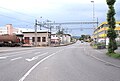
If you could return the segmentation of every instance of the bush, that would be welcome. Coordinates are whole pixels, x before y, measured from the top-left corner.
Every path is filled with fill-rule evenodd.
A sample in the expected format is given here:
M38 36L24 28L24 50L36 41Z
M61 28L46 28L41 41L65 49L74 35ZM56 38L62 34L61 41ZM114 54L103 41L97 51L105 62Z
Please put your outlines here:
M120 54L118 53L106 53L107 55L113 58L119 58L120 60Z
M106 47L105 43L96 43L93 42L89 45L92 46L93 48L100 49L105 49Z

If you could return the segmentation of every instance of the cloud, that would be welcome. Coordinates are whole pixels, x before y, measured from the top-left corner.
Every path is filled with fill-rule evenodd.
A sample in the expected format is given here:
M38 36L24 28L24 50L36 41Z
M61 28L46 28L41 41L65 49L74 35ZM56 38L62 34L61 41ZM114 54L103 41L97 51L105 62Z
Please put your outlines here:
M16 26L21 26L19 25L25 26L29 24L29 25L33 26L35 25L19 21L20 20L26 20L24 21L33 22L34 24L34 20L37 19L39 20L42 15L43 19L43 20L48 19L53 20L51 21L61 22L78 21L92 21L92 15L93 9L92 11L93 3L92 5L91 0L1 0L0 3L0 7L3 7L8 9L15 10L13 11L11 11L3 9L0 8L0 14L2 14L19 19L19 20L15 20L15 19L10 18L0 15L0 17L2 20L0 23L0 25L4 25L10 23L14 24ZM95 10L95 17L99 19L100 23L104 21L106 21L106 14L108 10L106 2L106 0L94 0ZM116 18L118 19L120 18L120 14L119 7L120 1L118 0L116 0L115 9L116 7ZM24 15L14 12L15 11L16 11L27 14L29 15ZM79 31L75 32L78 33L78 32ZM33 16L35 17L30 17ZM80 30L79 32L81 32Z

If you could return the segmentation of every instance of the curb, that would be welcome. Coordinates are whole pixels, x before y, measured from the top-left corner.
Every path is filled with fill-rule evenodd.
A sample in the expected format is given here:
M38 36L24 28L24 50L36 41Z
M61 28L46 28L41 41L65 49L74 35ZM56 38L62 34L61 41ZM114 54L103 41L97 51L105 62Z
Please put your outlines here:
M114 66L115 67L120 68L120 66L112 63L110 62L108 62L99 58L95 57L97 56L89 55L90 56L95 59L104 63L108 65Z

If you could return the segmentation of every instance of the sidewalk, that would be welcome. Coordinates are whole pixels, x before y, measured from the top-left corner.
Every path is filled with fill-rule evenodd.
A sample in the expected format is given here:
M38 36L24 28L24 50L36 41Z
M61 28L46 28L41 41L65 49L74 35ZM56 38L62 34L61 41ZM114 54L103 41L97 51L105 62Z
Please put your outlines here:
M107 49L93 49L92 47L88 48L91 49L91 53L92 51L91 55L95 56L96 60L98 57L98 59L103 60L103 63L105 60L106 64L107 64L111 66L118 66L116 67L120 68L120 59L116 59L108 56L106 55L107 51ZM120 53L120 49L119 47L117 51L116 49L116 52Z

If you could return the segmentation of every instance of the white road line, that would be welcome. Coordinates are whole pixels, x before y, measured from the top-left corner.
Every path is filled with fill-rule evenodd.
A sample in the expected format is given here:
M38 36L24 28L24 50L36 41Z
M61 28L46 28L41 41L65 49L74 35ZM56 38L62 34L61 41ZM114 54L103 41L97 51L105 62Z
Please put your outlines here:
M60 51L54 53L44 58L37 63L24 75L19 81L24 81L27 76L35 69L38 65L46 60L56 54L64 50L60 50Z
M33 54L38 54L42 52L37 52Z
M9 55L11 56L9 57L20 55L24 55L21 53L28 53L32 51L34 50L32 50L30 51L26 51L16 52L8 53L0 55L0 56L4 56L7 55L7 56ZM20 54L19 55L19 53L20 53ZM11 54L12 55L10 55L10 54Z
M44 53L33 57L30 59L24 59L28 61L29 61L29 62L37 59L41 56L48 54L48 52ZM38 53L38 52L36 53L37 55ZM40 53L41 52L39 52L39 53Z
M16 57L18 58L11 59L11 61L17 60L23 58L21 57Z
M5 59L9 56L4 56L6 57L0 57L0 59Z

